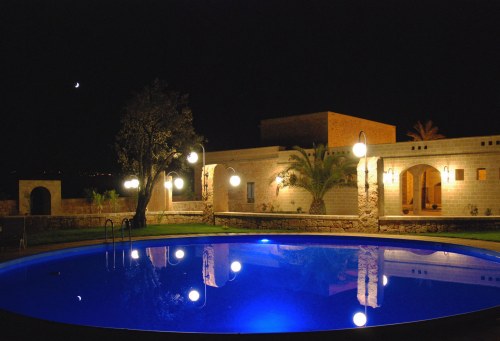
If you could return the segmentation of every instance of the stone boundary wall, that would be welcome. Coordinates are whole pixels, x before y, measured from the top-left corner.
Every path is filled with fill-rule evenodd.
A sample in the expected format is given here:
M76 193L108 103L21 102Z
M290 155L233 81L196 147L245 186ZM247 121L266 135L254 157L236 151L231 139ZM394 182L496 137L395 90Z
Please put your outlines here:
M320 215L298 214L260 213L231 213L226 212L222 213L215 213L215 225L254 229L260 229L265 230L272 229L296 231L321 232L341 233L344 232L370 232L363 229L358 217L353 215L347 216Z
M381 217L379 220L379 231L382 233L390 233L394 234L403 233L423 233L446 232L461 231L490 230L495 230L500 232L500 216L476 217L467 216L459 217L404 217L395 216L393 217Z
M69 199L61 199L61 211L65 214L92 214L97 213L97 209L94 204L89 203L87 199L81 198L73 198ZM136 203L137 199L133 197L118 197L116 204L116 212L128 212L134 210ZM106 200L103 204L102 210L101 214L110 213L114 212L110 202Z
M15 215L18 213L17 200L0 200L0 216L6 216Z
M172 202L173 211L202 211L204 207L204 205L203 201L176 201Z
M500 216L478 217L407 217L403 216L385 217L379 218L378 227L368 229L363 227L360 219L356 216L313 215L303 214L241 213L223 212L225 213L215 213L215 225L227 226L262 230L271 229L298 231L334 233L353 232L378 233L390 233L394 234L405 233L426 233L483 230L495 230L500 231Z
M39 231L71 229L83 228L104 227L108 218L112 220L114 228L119 228L125 219L131 219L135 212L126 212L124 213L94 214L81 215L41 216L12 216L0 218L1 221L8 224L9 220L25 220L28 237L30 233L35 233ZM195 223L202 223L202 217L203 215L201 211L183 212L178 211L176 212L155 212L147 213L147 224L172 224ZM111 226L108 221L108 226Z
M94 204L90 204L87 200L88 199L80 198L61 199L61 215L76 215L74 214L82 215L97 214L97 209ZM203 201L173 201L173 211L203 211ZM0 200L0 216L15 216L19 215L17 203L17 200ZM137 199L133 197L119 197L116 204L116 212L129 212L135 210L136 201ZM109 201L105 201L102 210L101 215L113 213L113 209Z
M426 233L459 231L492 230L500 231L500 216L476 217L465 216L461 217L410 217L402 216L380 217L378 226L372 229L365 229L358 216L311 215L305 214L252 213L240 212L220 212L214 214L215 225L267 230L273 229L291 231L300 231L330 233L349 233L354 232L399 234L400 233ZM4 223L10 220L19 220L26 219L26 227L28 234L39 231L65 229L100 227L104 227L107 219L111 219L115 228L119 228L125 218L132 219L134 212L120 213L52 216L16 216L0 217L0 220ZM203 211L170 211L168 212L147 212L147 224L168 224L203 223Z

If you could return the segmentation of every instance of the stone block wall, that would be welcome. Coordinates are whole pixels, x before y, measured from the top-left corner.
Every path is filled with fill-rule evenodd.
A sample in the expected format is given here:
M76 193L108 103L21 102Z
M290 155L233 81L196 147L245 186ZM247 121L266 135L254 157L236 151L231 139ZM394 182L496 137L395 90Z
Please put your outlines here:
M203 211L204 207L203 206L203 202L201 201L180 201L176 202L173 202L173 211Z
M80 198L74 198L72 199L62 199L61 203L62 205L62 209L63 214L93 214L97 213L97 209L94 204L89 203L86 199ZM132 197L118 197L116 204L116 212L131 212L135 210L136 198ZM106 201L103 206L102 213L113 213L113 208L110 202Z
M41 231L72 229L81 229L95 227L104 227L106 224L110 229L113 225L116 230L124 224L124 219L132 219L133 213L130 212L126 213L92 214L59 215L61 216L14 216L2 217L5 221L10 219L15 220L25 219L27 233L29 238L29 234ZM196 223L202 223L202 211L194 211L192 212L152 212L146 214L147 224L173 224ZM109 218L113 223L106 223Z
M389 217L379 219L379 231L382 233L389 233L393 234L404 233L428 233L443 232L466 231L482 231L487 230L500 231L500 217L495 217Z
M215 213L215 225L254 229L270 230L273 229L277 230L296 231L320 232L329 233L356 232L365 232L357 216L328 216L301 214L258 213Z
M395 174L395 183L384 183L385 215L401 215L403 198L402 197L402 189L401 174L413 166L420 165L427 165L436 168L436 176L441 175L441 216L457 216L470 215L470 205L475 205L478 209L478 215L485 215L486 209L491 209L491 215L500 215L500 136L492 136L488 137L481 137L398 143L393 145L379 145L370 147L370 153L382 156L385 172L391 167ZM484 168L486 172L486 178L479 181L477 173L479 168ZM457 170L464 170L464 180L455 179ZM449 178L444 175L445 165L449 171ZM435 179L433 183L439 181Z
M396 143L396 127L392 125L386 124L338 113L328 112L328 147L338 147L349 146L351 147L358 142L360 131L364 131L367 137L367 144L374 145L372 144L392 143ZM364 137L361 137L361 142L364 142Z
M0 200L0 216L5 216L16 215L18 212L17 204L17 200Z

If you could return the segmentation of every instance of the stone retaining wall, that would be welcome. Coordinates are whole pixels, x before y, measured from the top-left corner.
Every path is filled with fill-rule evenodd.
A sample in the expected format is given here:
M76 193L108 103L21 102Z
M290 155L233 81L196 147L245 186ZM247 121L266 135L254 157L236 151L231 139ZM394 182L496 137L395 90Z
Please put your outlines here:
M0 200L0 216L3 216L16 215L18 211L17 202L17 200Z
M369 232L368 230L364 230L357 216L345 216L294 214L254 213L215 213L215 225L254 229L272 229L296 231L325 232L339 233L344 232Z
M409 217L403 216L381 217L379 221L379 226L375 228L364 228L362 223L357 216L312 215L306 214L289 214L230 212L220 212L214 214L215 226L227 226L252 229L299 231L333 233L348 233L353 232L376 233L424 233L483 230L493 230L500 231L500 216L478 217ZM129 212L121 213L51 216L18 216L0 217L1 221L26 219L26 228L28 233L49 230L100 227L104 227L108 218L112 220L114 227L120 227L125 219L132 219L134 212ZM147 212L147 224L164 224L203 223L203 211L170 211L168 212Z
M328 215L324 216L303 214L267 214L243 213L215 213L215 225L255 229L276 229L281 230L336 233L351 232L380 233L424 233L485 230L495 230L500 231L500 216L480 217L391 217L381 217L378 222L379 226L375 228L364 228L362 223L357 216L338 216Z
M381 217L379 220L379 231L382 233L425 233L444 232L486 230L495 230L500 231L500 216L476 217L467 217L462 217Z
M49 216L12 216L0 218L2 222L7 223L11 220L21 220L25 219L26 229L28 233L35 233L39 231L56 230L98 227L104 227L108 218L112 221L114 227L119 227L124 223L124 219L132 219L134 212L126 212L124 213L95 214L79 215ZM202 211L194 211L192 212L155 212L147 213L147 224L171 224L194 223L202 223ZM111 226L108 221L108 226Z

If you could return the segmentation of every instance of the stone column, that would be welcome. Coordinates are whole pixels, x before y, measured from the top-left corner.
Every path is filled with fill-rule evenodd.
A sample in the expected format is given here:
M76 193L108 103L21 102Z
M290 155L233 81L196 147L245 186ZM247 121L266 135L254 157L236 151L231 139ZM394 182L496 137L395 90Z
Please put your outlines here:
M215 170L218 165L215 164L205 165L205 175L201 173L201 183L203 183L203 176L205 176L205 180L206 194L202 195L203 205L203 216L202 221L207 224L213 225L215 224L214 209L214 190L217 186L214 186L215 178Z
M383 279L384 269L384 249L377 246L361 246L359 250L358 259L358 275L357 298L360 304L375 308L379 307L382 305L384 293Z
M149 202L147 207L148 211L160 211L167 210L166 193L166 189L164 185L165 179L165 174L166 173L162 172L159 177L158 181L153 188L151 198Z
M173 189L165 189L166 193L166 201L165 206L167 211L173 211L173 201L172 197L173 193ZM167 176L169 177L165 178L165 181L170 181L173 185L173 177L171 176Z
M358 212L361 225L360 227L362 232L378 232L379 206L379 186L378 165L379 157L368 157L367 159L368 173L365 172L365 158L361 157L357 167L358 206ZM366 183L365 181L365 177L367 174Z

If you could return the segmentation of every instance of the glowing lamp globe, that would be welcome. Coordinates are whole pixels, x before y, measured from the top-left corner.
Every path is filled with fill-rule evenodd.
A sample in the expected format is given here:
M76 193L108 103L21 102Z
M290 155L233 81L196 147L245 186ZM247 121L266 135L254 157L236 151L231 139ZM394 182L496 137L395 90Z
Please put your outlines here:
M182 178L176 178L174 181L174 186L178 189L182 189L184 184L184 182Z
M356 326L361 327L366 325L367 319L366 315L360 311L353 316L353 321Z
M234 187L239 186L239 185L241 182L241 180L239 176L237 175L233 175L232 177L231 175L229 182L230 180L230 184Z
M236 273L240 271L242 267L241 263L237 261L233 261L235 262L232 262L230 267L232 271Z
M194 302L198 301L200 297L200 293L196 290L191 290L188 295L189 299Z
M188 155L187 160L190 163L196 163L198 160L198 155L197 153L193 151L194 152L192 152Z
M358 157L362 157L366 155L367 148L365 144L360 142L357 142L353 147L353 151L354 155Z
M176 255L174 256L178 259L180 259L184 258L185 254L186 253L182 250L177 250L174 255Z

